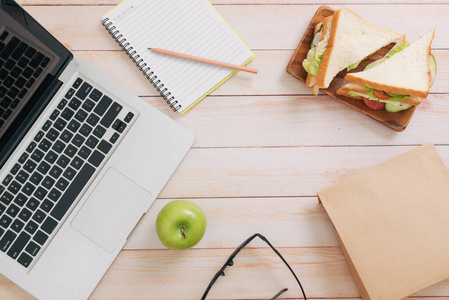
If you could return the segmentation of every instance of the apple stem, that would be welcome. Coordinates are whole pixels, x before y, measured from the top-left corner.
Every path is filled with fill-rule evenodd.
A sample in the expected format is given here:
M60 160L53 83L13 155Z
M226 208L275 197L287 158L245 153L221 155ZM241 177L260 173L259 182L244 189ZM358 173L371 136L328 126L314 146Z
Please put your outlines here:
M181 232L183 236L184 239L186 239L186 236L184 231L184 227L181 227Z

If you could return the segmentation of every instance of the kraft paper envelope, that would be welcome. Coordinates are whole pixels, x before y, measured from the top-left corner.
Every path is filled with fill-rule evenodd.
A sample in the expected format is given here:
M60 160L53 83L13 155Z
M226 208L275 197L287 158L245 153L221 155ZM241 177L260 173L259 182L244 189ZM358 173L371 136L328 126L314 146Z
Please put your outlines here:
M318 193L318 196L334 225L343 251L363 300L390 300L401 299L449 277L449 172L432 144L426 144L354 176Z

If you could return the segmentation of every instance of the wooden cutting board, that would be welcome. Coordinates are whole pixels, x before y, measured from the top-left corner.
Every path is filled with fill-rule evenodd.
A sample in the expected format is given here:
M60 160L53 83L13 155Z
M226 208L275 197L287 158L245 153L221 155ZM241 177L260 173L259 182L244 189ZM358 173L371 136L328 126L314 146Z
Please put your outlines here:
M344 69L335 77L327 89L321 89L322 92L350 106L360 112L380 122L386 126L394 130L399 131L405 130L411 119L417 107L413 107L407 110L395 113L391 113L384 110L372 110L365 105L363 101L335 94L337 90L348 82L344 80L344 76L348 73ZM314 29L317 24L324 21L325 18L333 14L334 10L326 6L321 6L317 10L293 55L287 67L287 73L305 83L307 77L307 73L302 66L302 62L307 56L313 37ZM350 72L358 72L363 70L365 66L372 62L381 58L393 47L393 43L381 49L361 62L358 67Z

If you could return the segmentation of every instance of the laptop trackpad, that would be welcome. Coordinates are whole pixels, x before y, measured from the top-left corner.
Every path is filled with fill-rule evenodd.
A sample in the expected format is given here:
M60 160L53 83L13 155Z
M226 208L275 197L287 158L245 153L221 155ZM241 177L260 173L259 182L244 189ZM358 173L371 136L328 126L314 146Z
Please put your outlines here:
M140 212L151 197L151 193L147 191L125 176L111 167L105 174L76 216L71 223L72 227L108 252L112 254L120 242L132 229L131 227L141 216Z

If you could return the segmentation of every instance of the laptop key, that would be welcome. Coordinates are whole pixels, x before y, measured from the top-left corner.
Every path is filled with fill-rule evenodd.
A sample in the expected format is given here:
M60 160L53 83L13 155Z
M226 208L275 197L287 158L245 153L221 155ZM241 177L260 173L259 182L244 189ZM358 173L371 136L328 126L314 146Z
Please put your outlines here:
M55 109L52 114L51 113L50 119L54 121L59 116L60 112L59 110Z
M85 144L92 149L94 149L98 143L100 141L92 135L88 137Z
M18 233L20 233L20 232L24 226L25 224L21 221L17 219L12 223L11 228L11 229Z
M50 191L50 192L48 196L49 199L55 202L58 201L58 200L61 196L61 192L58 190L54 188Z
M28 197L23 194L24 193L20 193L15 197L14 202L15 203L21 207L28 201Z
M74 82L73 87L73 88L77 89L79 88L83 81L81 78L76 78L78 79Z
M57 108L60 110L62 110L68 102L66 99L62 99L58 105Z
M45 57L41 64L41 67L44 68L47 66L50 61L50 58L46 57Z
M40 230L34 235L33 240L35 241L39 244L43 246L48 238L48 235L47 235L43 232Z
M42 223L41 229L45 232L50 235L54 230L56 227L58 223L53 219L51 217L47 217L47 218L43 224Z
M43 211L39 210L33 215L32 219L39 224L42 223L46 215Z
M9 34L9 32L7 31L5 31L1 34L0 39L2 41L4 41Z
M70 144L69 144L64 152L65 154L71 158L72 157L76 154L77 150L77 148Z
M92 113L93 114L90 114L86 122L92 126L96 126L100 119L98 116Z
M112 105L108 111L104 116L100 122L100 124L106 127L107 128L110 126L122 109L122 106L116 102L112 104Z
M25 164L24 163L23 169L29 173L32 173L35 169L37 166L37 164L29 159Z
M99 115L102 116L106 111L113 101L112 99L106 96L103 96L103 97L96 107L95 108L94 112Z
M17 46L18 45L20 41L15 37L13 37L7 45L0 55L0 58L5 59L5 60L10 56Z
M29 232L30 234L34 234L36 231L38 227L38 224L34 223L36 222L30 221L29 221L25 227L25 231Z
M34 78L30 78L27 83L26 86L27 88L31 88L35 82L36 80Z
M44 138L41 143L40 143L38 147L45 152L47 152L50 148L52 144L50 141Z
M56 152L57 153L61 153L64 149L65 148L65 144L59 140L57 141L56 141L52 148L52 150Z
M44 132L43 131L39 131L36 135L34 139L35 142L40 142L44 135Z
M70 100L73 95L75 94L75 90L72 88L70 88L66 94L65 97Z
M95 172L95 168L94 168L88 164L84 164L84 165L78 174L74 179L64 194L55 206L53 210L51 211L50 215L56 219L56 220L60 221L76 199L81 191L85 186Z
M135 115L131 112L129 112L124 119L125 122L129 123L132 119L134 116Z
M46 176L43 182L42 181L42 186L46 188L47 189L49 189L54 186L55 180L49 176Z
M72 142L75 146L80 147L84 142L85 140L86 139L79 134L76 134L72 141Z
M35 172L31 175L30 180L30 182L36 185L37 185L42 181L43 177L44 176L37 172Z
M59 135L59 132L56 130L52 128L47 132L46 137L51 141L55 141Z
M57 130L62 131L65 127L67 124L67 122L61 118L59 118L55 121L54 126Z
M30 79L30 78L34 72L34 70L32 68L28 67L27 66L23 72L22 71L22 76L26 78L26 79Z
M16 99L11 103L10 108L13 109L14 109L19 105L20 101L19 99ZM20 96L20 92L18 96L18 97L22 98L24 98ZM22 94L23 89L21 92Z
M99 90L95 89L94 89L89 96L89 98L95 101L97 101L101 98L103 94Z
M26 248L25 251L33 256L35 256L40 250L41 249L40 246L38 246L35 242L31 241Z
M53 166L49 173L49 175L56 179L61 175L63 170L57 166Z
M65 131L62 133L60 138L63 142L68 143L71 139L73 136L73 134L67 130L63 130Z
M8 188L8 191L14 194L17 194L20 190L22 187L23 186L16 181L13 181Z
M76 95L76 97L80 98L82 100L86 99L86 98L92 90L94 88L91 85L86 82L84 82L77 92Z
M31 142L27 148L26 147L26 151L30 153L34 150L37 145L35 142Z
M73 98L70 102L68 106L74 110L76 111L81 105L82 102L80 100L75 97L76 98Z
M46 162L44 161L42 162L41 162L37 169L40 172L45 175L49 170L51 166ZM46 158L48 156L47 154Z
M38 187L33 195L35 197L40 200L43 200L47 193L47 192L44 188L40 187Z
M27 153L23 153L19 159L18 162L22 164L23 163L26 161L29 156Z
M8 174L3 181L2 184L6 186L11 182L13 178L12 175Z
M106 154L111 150L112 146L111 144L104 140L102 140L98 146L98 149L104 153Z
M15 179L21 183L25 183L25 182L29 176L26 172L22 171L20 171L17 175Z
M40 202L35 198L33 197L26 203L26 207L32 211L35 211L39 205Z
M95 129L93 133L93 135L95 135L97 137L101 139L104 135L106 133L106 129L100 125L98 125Z
M56 187L62 191L64 191L67 187L69 184L69 182L63 178L60 178L56 184Z
M13 204L11 204L8 208L6 212L10 217L15 218L19 212L20 208L17 206Z
M77 170L79 170L83 164L84 162L81 158L77 156L78 157L75 157L72 161L70 165Z
M61 167L61 168L65 168L69 163L70 162L70 158L65 155L61 155L57 162L57 165Z
M88 158L92 151L88 148L85 146L84 146L79 150L78 154L81 158L86 159Z
M95 103L89 99L87 99L82 106L82 108L88 112L92 111L93 107L94 109Z
M82 125L79 122L75 120L71 120L68 126L67 127L68 129L74 133L76 133L79 128Z
M27 222L30 218L32 214L33 213L29 210L25 208L23 208L19 214L18 218L22 220L22 221Z
M58 156L56 153L50 150L47 154L44 159L51 164L55 162Z
M5 215L3 215L0 220L0 226L4 227L5 229L8 228L12 221L13 220L9 217Z
M88 115L88 113L82 109L81 109L76 113L75 118L75 119L81 122L84 122L85 118L86 119Z
M39 162L44 158L45 154L41 151L38 149L37 149L32 153L31 158L32 159L36 162Z
M65 108L63 112L61 113L61 117L68 121L70 121L74 114L74 111L69 108Z
M0 250L4 252L6 252L13 242L17 236L15 233L10 230L8 230L5 235L4 235L0 241Z
M22 191L25 195L30 196L31 196L31 195L34 191L35 190L35 186L34 186L30 183L26 183L22 189Z
M90 163L96 167L98 167L104 159L105 157L105 155L100 152L96 150L95 150L91 156L90 157L88 161Z
M87 124L85 124L80 128L79 133L86 137L92 132L93 128Z
M27 254L26 253L22 253L18 259L17 261L26 268L31 264L33 258Z
M6 206L5 206L1 204L0 205L0 215L4 213L6 209Z
M49 213L52 208L55 205L52 202L47 199L45 201L44 200L40 206L40 210L41 209L46 212Z
M63 176L69 180L72 180L76 174L76 172L73 168L69 167L68 167L63 174Z
M8 250L7 255L14 259L16 259L25 247L29 240L30 240L31 236L24 232L22 232L11 247L9 251Z
M8 192L4 192L2 196L0 197L0 201L5 204L7 205L11 203L11 202L14 198L14 196Z

